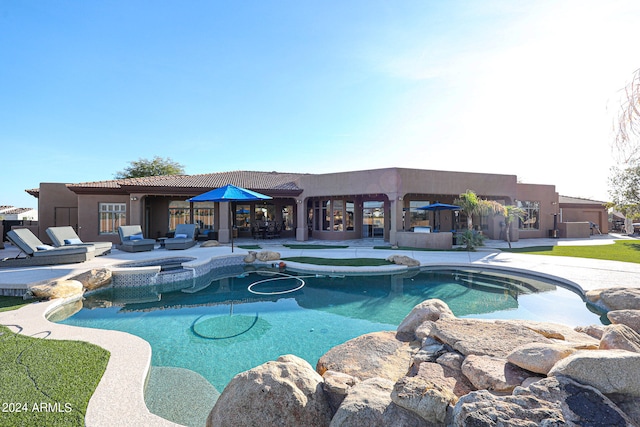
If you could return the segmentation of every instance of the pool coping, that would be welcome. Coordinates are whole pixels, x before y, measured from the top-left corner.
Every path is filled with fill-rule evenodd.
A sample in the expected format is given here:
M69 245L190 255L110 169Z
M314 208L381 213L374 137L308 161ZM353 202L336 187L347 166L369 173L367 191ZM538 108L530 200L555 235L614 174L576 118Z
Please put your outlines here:
M111 356L106 370L89 402L85 418L86 425L111 425L120 423L142 425L176 426L180 425L149 412L144 400L144 389L151 365L151 348L148 342L136 336L124 332L86 328L52 323L45 317L54 310L77 299L70 298L30 304L19 309L0 313L0 324L20 326L22 334L31 335L48 331L52 339L79 340L96 344L109 351ZM602 287L611 287L617 278L632 274L640 274L640 265L619 262L536 255L522 255L487 251L473 255L455 254L448 253L443 256L407 251L388 251L376 249L375 253L382 259L390 254L406 254L415 258L436 258L421 260L420 268L437 266L466 267L497 269L504 271L524 272L562 282L582 293L596 286L593 271L607 283L596 283ZM334 271L340 267L312 265L312 271ZM359 272L380 272L380 267L353 267ZM584 270L588 271L582 281L568 278ZM219 256L214 256L202 262L194 261L198 265L206 264ZM640 288L639 283L626 285ZM292 268L298 267L292 262L288 262ZM405 265L395 270L408 269ZM224 257L232 254L219 254ZM363 248L355 250L362 252ZM331 254L337 254L335 249Z

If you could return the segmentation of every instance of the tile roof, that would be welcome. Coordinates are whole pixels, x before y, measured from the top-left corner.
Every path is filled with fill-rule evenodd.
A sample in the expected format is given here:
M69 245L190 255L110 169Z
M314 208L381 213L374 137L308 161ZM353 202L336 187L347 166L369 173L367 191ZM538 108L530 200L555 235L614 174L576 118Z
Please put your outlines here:
M560 195L559 198L559 203L584 204L605 204L606 202L583 198L566 196Z
M67 185L71 188L111 188L115 189L138 186L145 187L184 188L216 188L230 184L254 190L301 190L296 183L299 177L307 174L294 173L248 171L232 171L197 175L174 175L121 179L105 181L87 182Z

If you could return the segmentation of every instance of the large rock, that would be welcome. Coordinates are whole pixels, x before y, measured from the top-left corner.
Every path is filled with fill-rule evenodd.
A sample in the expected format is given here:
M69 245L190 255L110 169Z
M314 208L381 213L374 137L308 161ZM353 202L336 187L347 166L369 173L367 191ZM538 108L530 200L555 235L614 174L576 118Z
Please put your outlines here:
M604 332L604 325L589 325L587 326L577 326L573 329L577 332L584 333L598 340L600 340Z
M292 355L286 355L235 376L225 388L209 415L206 425L212 427L273 425L298 427L303 426L328 426L333 413L322 389L323 380L306 361Z
M507 357L507 361L526 370L547 375L548 373L558 361L578 351L574 348L565 344L548 344L532 343L520 346L513 350Z
M393 381L382 378L370 378L355 385L346 397L331 421L330 427L351 427L355 426L378 427L394 426L413 427L427 427L427 422L416 415L394 404L391 399L391 393L394 385Z
M640 309L640 289L634 288L625 288L620 287L616 288L610 288L587 291L585 295L587 300L599 307L609 311L631 309Z
M543 379L534 383L527 388L517 387L513 395L497 396L485 390L470 393L459 400L453 411L453 427L475 427L570 426L574 427L591 426L633 426L632 421L607 398L594 388L582 385L566 377Z
M617 393L640 396L640 354L622 350L601 350L597 351L580 351L558 362L550 372L548 376L567 376L583 384L590 385L594 387L604 394Z
M390 255L386 260L395 264L399 265L403 265L411 267L420 266L420 261L417 260L405 255Z
M635 332L640 333L640 310L615 310L607 312L607 318L614 324L623 324L629 327L635 331Z
M345 373L361 380L377 377L385 378L394 382L406 375L410 367L412 354L417 348L416 342L410 343L398 341L395 337L395 333L390 331L366 334L348 341L331 349L320 358L315 370L322 375L329 370Z
M217 247L220 246L220 245L219 241L215 240L209 240L202 242L200 245L201 248L213 247Z
M41 299L52 299L63 298L80 297L83 293L83 287L82 283L76 280L57 280L41 285L36 285L29 287L29 292L33 297Z
M407 316L403 320L397 329L397 335L398 339L410 341L416 339L415 333L418 327L425 322L438 320L442 317L454 317L453 313L445 302L439 299L429 299L415 306Z
M506 321L497 319L496 324L508 323L514 325L520 325L530 329L535 332L547 338L564 341L571 344L574 348L591 349L597 349L599 345L599 340L585 333L576 331L575 329L568 326L549 322L544 322L524 320L512 320Z
M419 374L413 377L404 377L397 381L391 394L391 398L395 404L417 414L422 418L432 423L444 423L449 405L454 405L457 401L457 397L453 391L455 384L455 380L445 377L443 367L435 363L422 363Z
M617 349L626 350L638 353L640 353L640 335L629 327L623 324L615 324L613 325L608 325L605 329L605 331L600 341L600 349Z
M476 389L484 389L497 392L511 392L516 386L520 386L525 379L531 376L531 374L514 365L510 364L504 359L488 356L468 355L465 359L462 365L462 373L466 376Z
M434 323L432 333L433 337L447 344L464 355L475 354L505 358L516 347L533 342L549 344L553 341L526 327L512 323L488 321L473 319L442 318Z
M263 262L274 261L279 260L281 256L280 253L274 251L264 250L259 252L256 255L256 259Z
M80 274L73 277L70 279L80 281L84 288L89 291L101 288L111 284L112 274L111 270L104 268L99 269L93 269Z
M247 255L243 258L243 261L246 263L252 263L256 261L257 253L256 251L249 251Z
M340 372L330 371L326 371L322 376L324 381L323 385L323 389L333 411L336 411L350 390L358 381L355 377Z

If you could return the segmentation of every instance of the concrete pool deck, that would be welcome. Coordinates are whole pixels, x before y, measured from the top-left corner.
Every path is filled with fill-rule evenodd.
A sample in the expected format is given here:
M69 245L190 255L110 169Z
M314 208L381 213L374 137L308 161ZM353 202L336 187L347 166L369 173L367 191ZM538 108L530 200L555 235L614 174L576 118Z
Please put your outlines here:
M87 426L120 425L134 425L175 426L176 424L150 413L144 402L144 389L151 362L151 348L147 342L135 336L122 332L73 327L49 322L45 315L69 301L54 300L29 305L19 309L0 313L0 323L25 335L92 342L111 352L107 369L88 405L85 421ZM384 242L368 240L341 242L313 241L303 244L348 245L348 248L312 249L288 248L282 244L301 244L301 242L280 240L268 241L236 241L235 254L248 253L236 245L258 244L264 250L277 251L284 257L303 256L333 258L385 258L391 255L406 255L420 261L422 266L452 265L457 266L483 266L532 271L538 274L553 276L579 290L587 290L619 286L640 288L640 264L576 258L509 253L498 250L507 246L506 242L487 241L486 246L475 252L452 251L446 252L376 249L374 245L384 246ZM119 263L170 257L195 257L199 262L231 254L231 246L204 248L197 246L186 250L171 251L160 249L148 252L132 253L113 250L111 254L80 264L58 266L0 269L0 290L6 289L25 290L30 285L75 275L89 269L115 265ZM600 245L611 244L618 239L627 239L627 236L608 235L582 239L528 239L513 243L513 247L568 245ZM18 251L10 245L0 252L1 258L15 256ZM318 270L331 271L331 267L318 267Z

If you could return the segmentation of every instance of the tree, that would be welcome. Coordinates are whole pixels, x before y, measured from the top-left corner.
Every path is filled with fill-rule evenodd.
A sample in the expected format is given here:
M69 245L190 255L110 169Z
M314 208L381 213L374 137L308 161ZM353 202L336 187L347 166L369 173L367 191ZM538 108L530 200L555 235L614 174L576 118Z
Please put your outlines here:
M505 234L506 240L508 243L509 248L511 248L510 233L510 227L512 222L516 219L523 219L526 213L524 209L513 205L505 205L504 208L504 212Z
M153 176L174 175L185 174L184 166L176 162L169 158L163 158L156 156L151 160L144 158L140 158L136 161L129 162L130 166L121 171L117 172L114 177L116 179L135 178Z
M613 148L616 159L617 165L611 168L609 180L609 194L615 208L627 216L636 219L640 214L640 68L634 72L631 82L624 88L624 99L620 107L620 111L617 118Z
M472 250L477 246L481 246L484 238L481 234L473 231L473 224L472 215L504 214L504 206L497 202L479 198L474 191L468 190L464 193L460 194L458 198L453 203L460 206L462 211L467 215L467 230L460 234L461 243L466 246L466 250Z

